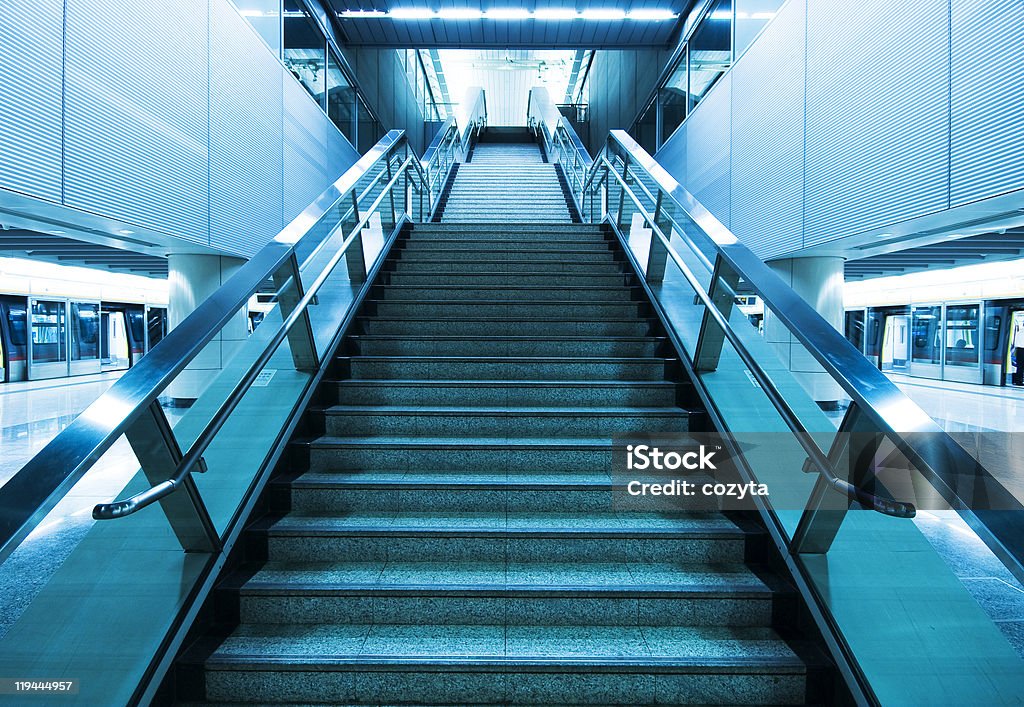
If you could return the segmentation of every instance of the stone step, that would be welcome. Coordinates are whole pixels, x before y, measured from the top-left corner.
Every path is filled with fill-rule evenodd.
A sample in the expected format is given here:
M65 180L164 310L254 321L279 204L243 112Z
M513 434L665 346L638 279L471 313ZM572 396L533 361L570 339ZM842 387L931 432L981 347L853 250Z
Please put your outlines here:
M520 317L527 318L531 317L575 319L645 317L649 315L651 307L646 301L580 301L489 300L463 301L454 300L374 299L364 301L362 316L380 316L394 318L490 317L501 318Z
M268 559L273 562L336 561L365 562L587 562L610 563L635 562L665 563L683 558L692 563L742 563L749 534L717 513L681 513L672 515L571 513L511 513L503 511L495 513L351 513L335 512L329 515L306 515L294 512L266 526L254 524L252 532L265 538Z
M556 318L519 319L513 318L407 318L359 317L357 321L356 331L363 334L417 336L492 336L497 332L510 337L528 336L542 330L546 337L649 337L657 326L656 320L648 318L611 319L603 320L575 320Z
M348 404L332 406L323 410L326 434L332 436L359 434L412 436L423 435L435 437L460 435L484 437L594 437L635 434L683 433L689 429L687 411L677 408L524 408L513 410L494 407L442 407L360 406Z
M416 471L388 470L322 471L306 472L297 477L285 476L274 482L273 508L280 511L307 514L327 514L340 512L379 513L488 513L498 509L510 513L574 513L651 512L652 506L649 498L629 496L620 489L613 495L612 480L606 475L582 473L560 474L519 470L512 472L464 472L449 470L416 469ZM676 512L718 512L721 507L717 498L700 495L659 499L655 509ZM696 484L712 482L712 478L701 475L687 475L686 480Z
M651 357L669 353L666 339L657 337L600 337L596 338L547 336L543 338L524 336L512 337L470 336L406 335L354 335L346 338L346 351L352 355L385 356L457 356L461 357L482 356L504 356L523 357L527 356L558 357L578 356L592 358L607 357Z
M376 624L409 625L686 626L770 626L774 591L744 565L710 565L671 563L542 563L470 562L453 565L424 562L269 563L251 576L247 573L230 578L220 589L238 591L241 621L252 624Z
M343 436L322 436L308 442L297 442L293 445L297 454L308 453L310 471L386 470L412 468L427 469L438 468L456 471L485 471L490 473L519 469L544 469L556 473L606 471L612 468L612 440L607 437L600 438L484 437L450 437L366 435L347 435Z
M675 405L677 384L667 381L496 381L492 380L444 381L402 380L389 379L385 380L354 380L334 381L341 403L358 405L464 406L504 406L509 409L521 407L566 406L586 407L595 406L629 406L662 407Z
M395 253L400 264L410 260L437 262L468 261L516 261L533 263L543 261L556 261L562 263L598 263L621 262L617 253L607 249L566 249L561 251L542 247L534 248L523 247L500 249L460 249L462 248L401 250Z
M615 285L611 286L586 286L556 285L552 283L548 285L522 285L514 286L492 285L397 285L376 285L369 296L386 301L407 301L411 300L464 302L469 301L493 302L498 301L521 301L540 302L545 301L568 302L600 302L619 301L628 302L640 300L644 290L638 286Z
M332 625L291 627L258 624L242 626L213 650L203 645L196 653L204 668L205 698L230 702L270 702L354 704L566 704L585 705L700 704L727 703L736 705L805 704L808 668L788 644L770 629L664 627L656 630L633 627L597 627Z
M440 238L422 239L410 238L401 244L394 253L405 253L461 250L477 252L504 251L545 251L570 252L594 252L605 253L615 250L614 245L607 240L553 238L522 241L515 241L492 239L460 238L444 239Z
M631 286L637 283L636 276L624 273L589 274L585 273L524 273L484 272L436 273L385 272L380 280L387 285L421 286L503 287L507 289L526 287L598 287Z
M627 272L625 264L622 260L593 260L571 261L553 259L519 258L502 257L501 259L494 258L487 254L476 259L454 260L443 260L418 254L414 257L407 255L403 258L392 260L385 264L385 272L442 274L447 273L472 273L482 271L516 273L523 272L540 273L603 274L619 274Z
M559 381L640 380L657 381L664 380L669 359L659 358L606 358L516 357L440 357L392 356L359 356L355 357L338 357L338 362L350 372L351 377L358 379L393 378L407 380L526 380Z

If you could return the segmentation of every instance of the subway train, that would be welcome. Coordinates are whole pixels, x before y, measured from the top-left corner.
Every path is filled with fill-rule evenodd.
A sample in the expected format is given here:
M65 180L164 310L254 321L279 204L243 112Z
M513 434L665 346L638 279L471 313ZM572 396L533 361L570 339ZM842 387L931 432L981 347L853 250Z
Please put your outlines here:
M1013 370L1011 362L1011 343L1015 328L1024 327L1024 297L1016 298L959 300L848 308L845 313L845 336L870 360L883 371L941 380L992 385L1006 385Z
M127 369L162 339L167 330L167 309L165 304L155 305L144 302L113 302L61 296L16 294L0 294L0 383L64 377Z

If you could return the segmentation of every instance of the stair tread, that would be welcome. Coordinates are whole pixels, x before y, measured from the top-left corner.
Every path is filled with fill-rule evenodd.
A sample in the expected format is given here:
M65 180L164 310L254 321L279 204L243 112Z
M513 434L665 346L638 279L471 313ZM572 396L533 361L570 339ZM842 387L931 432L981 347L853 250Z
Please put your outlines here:
M806 664L773 629L757 627L728 627L682 626L662 627L630 626L466 625L320 624L293 626L272 624L242 624L207 659L207 665L221 663L262 665L323 666L363 665L382 660L413 664L499 664L562 665L566 664L678 668L707 671L733 667L737 669L805 672Z
M310 445L314 447L328 447L361 445L369 447L388 446L422 446L446 448L486 448L518 446L523 447L554 447L584 449L611 449L614 443L608 436L595 438L575 437L570 439L562 437L444 437L397 435L368 435L334 436L323 435L311 441Z
M470 513L397 511L391 512L336 512L331 514L291 513L278 519L256 524L274 535L317 535L358 532L407 533L453 535L468 534L587 535L614 536L634 538L644 536L693 537L744 537L748 533L720 513L629 513L623 512L583 513L507 512L503 511Z
M744 564L600 563L469 562L456 564L435 562L319 563L295 563L269 562L253 575L241 574L232 577L227 585L240 587L243 593L311 593L366 592L457 591L462 595L476 594L537 593L562 595L605 593L687 596L740 595L763 596L774 591Z
M606 357L591 357L587 356L571 357L536 356L452 356L430 355L358 355L356 356L339 356L338 359L347 359L356 358L364 360L393 360L411 362L427 361L432 362L446 362L461 361L486 362L557 363L593 363L642 362L663 362L676 359L664 357L641 356L633 357L610 356Z
M687 410L676 407L554 407L537 407L539 406L509 408L493 406L489 407L459 406L343 405L331 405L323 410L329 414L381 414L404 415L454 415L506 416L513 417L548 416L554 417L568 415L599 417L609 417L631 415L683 416L690 414Z
M597 381L552 380L470 379L461 380L457 379L435 381L418 379L365 379L324 380L327 382L347 386L365 386L384 385L414 387L464 387L509 387L513 388L524 387L549 388L567 387L574 388L631 388L639 386L648 387L674 387L678 384L671 381L661 381L641 380L637 381L621 380Z
M595 473L591 474L538 472L518 470L514 472L496 471L469 472L435 469L397 470L358 471L334 471L326 470L308 471L292 477L284 477L273 482L293 487L344 486L389 486L440 487L478 487L507 488L511 486L524 487L609 487L612 479L608 473Z
M453 335L449 334L441 335L376 334L352 334L347 338L359 340L402 341L473 341L496 342L500 341L529 342L537 341L574 342L631 342L654 343L666 340L665 336L605 336L553 335L533 336L499 335Z

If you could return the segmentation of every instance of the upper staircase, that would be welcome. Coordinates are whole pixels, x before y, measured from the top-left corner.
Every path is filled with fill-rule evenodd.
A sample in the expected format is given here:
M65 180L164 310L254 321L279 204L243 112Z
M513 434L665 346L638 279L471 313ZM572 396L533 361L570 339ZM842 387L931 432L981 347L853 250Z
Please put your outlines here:
M572 212L571 199L563 189L564 179L560 177L557 165L546 163L537 142L488 142L489 134L485 131L471 153L469 161L460 164L449 192L440 210L440 221L447 223L485 223L542 222L551 224L570 223L580 221Z

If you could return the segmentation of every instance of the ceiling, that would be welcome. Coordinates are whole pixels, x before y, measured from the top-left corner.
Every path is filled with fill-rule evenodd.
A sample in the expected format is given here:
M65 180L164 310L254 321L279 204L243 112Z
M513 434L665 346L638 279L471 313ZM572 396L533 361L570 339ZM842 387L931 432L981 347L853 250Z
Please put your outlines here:
M0 230L0 256L25 258L75 266L103 269L116 272L163 278L167 278L168 268L166 258L129 251L43 233L20 229Z
M390 47L453 48L542 48L546 49L613 48L630 48L667 45L680 25L691 0L581 0L580 4L546 4L528 0L522 2L483 0L326 0L339 17L339 23L348 44ZM482 11L507 9L526 10L620 10L625 11L670 10L680 15L676 19L658 20L510 19L394 19L386 17L341 18L341 13L348 11L389 11L400 8L426 8L436 11L455 8Z
M1024 258L1024 228L1010 228L1002 232L986 233L873 256L860 259L845 261L845 276L848 281L903 274L907 273L950 268L959 266Z

